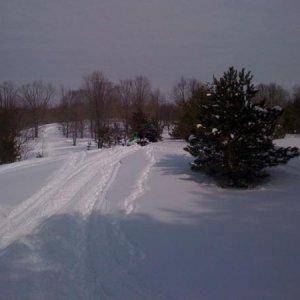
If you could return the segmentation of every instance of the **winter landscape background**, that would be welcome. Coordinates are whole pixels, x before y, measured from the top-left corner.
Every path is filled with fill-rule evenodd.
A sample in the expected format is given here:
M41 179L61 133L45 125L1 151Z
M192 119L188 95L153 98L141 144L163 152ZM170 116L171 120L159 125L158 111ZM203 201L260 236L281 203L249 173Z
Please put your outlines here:
M300 2L296 0L28 0L1 0L0 6L0 300L31 299L166 299L265 299L300 299L299 239L300 217L300 159L298 149L281 147L300 147Z

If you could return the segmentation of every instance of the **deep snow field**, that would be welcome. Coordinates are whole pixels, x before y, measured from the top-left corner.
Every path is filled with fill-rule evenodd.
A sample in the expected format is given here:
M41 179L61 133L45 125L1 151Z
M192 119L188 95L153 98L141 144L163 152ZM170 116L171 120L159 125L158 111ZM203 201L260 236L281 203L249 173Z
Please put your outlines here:
M214 182L202 174L190 171L189 162L193 160L183 149L184 143L166 138L161 142L142 147L136 145L128 147L119 146L100 150L86 150L87 140L78 140L78 146L72 147L72 141L61 136L56 124L45 125L41 130L42 137L33 150L32 157L43 148L44 157L30 159L12 164L0 166L0 299L189 299L300 299L300 158L293 159L286 165L271 169L271 180L258 188L249 190L224 190L215 186ZM300 137L290 136L277 142L283 145L300 146Z

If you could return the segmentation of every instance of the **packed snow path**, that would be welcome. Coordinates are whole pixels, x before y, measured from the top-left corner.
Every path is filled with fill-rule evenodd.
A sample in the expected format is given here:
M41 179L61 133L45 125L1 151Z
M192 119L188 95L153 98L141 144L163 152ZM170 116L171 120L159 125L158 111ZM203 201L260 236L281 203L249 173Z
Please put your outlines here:
M87 140L78 140L78 146L73 147L70 140L61 137L56 124L43 127L41 141L36 144L32 154L43 151L45 158L32 159L0 167L0 299L300 299L299 241L300 211L299 193L300 189L300 161L298 157L287 165L270 170L273 179L258 189L246 191L226 191L218 188L205 176L190 171L188 164L192 159L182 150L184 143L167 139L162 142L143 147L136 146L124 147L118 146L108 149L86 151ZM299 137L290 137L278 142L299 146Z

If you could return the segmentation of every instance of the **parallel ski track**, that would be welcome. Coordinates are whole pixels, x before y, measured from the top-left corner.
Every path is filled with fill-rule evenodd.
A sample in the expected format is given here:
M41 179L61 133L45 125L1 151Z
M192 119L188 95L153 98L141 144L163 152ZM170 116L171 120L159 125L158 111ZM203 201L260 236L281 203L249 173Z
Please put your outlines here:
M96 201L99 201L99 193L97 196L97 190L104 190L106 185L115 166L123 158L131 154L139 149L137 145L132 147L119 147L92 153L87 157L85 152L75 153L70 155L59 171L55 174L41 190L12 210L6 218L0 224L1 247L5 247L13 240L25 234L30 232L43 220L55 214L77 211L82 214L89 214L93 208Z
M65 162L62 166L46 183L39 191L11 211L0 223L0 249L3 249L14 241L28 234L32 235L42 222L46 222L52 216L62 214L78 214L85 220L83 234L80 238L82 247L79 261L75 262L79 270L83 270L84 282L91 282L94 290L88 292L87 296L100 295L103 299L120 298L123 292L139 298L153 299L153 292L147 288L146 283L139 280L139 276L133 272L135 264L140 260L145 259L146 255L137 245L133 244L123 231L118 214L109 202L106 196L117 176L121 160L137 151L144 151L147 159L130 193L123 202L125 217L136 211L136 201L147 191L147 181L155 162L155 151L164 151L163 147L151 145L142 148L136 145L129 147L119 147L97 151L84 151L56 157L51 156L42 160L27 161L13 166L0 169L0 173L25 167L35 166L39 164L49 163L61 159ZM31 249L34 251L34 244ZM117 285L118 290L114 291ZM100 269L94 266L100 266Z
M131 193L126 198L124 202L124 204L125 214L128 215L134 212L136 199L137 199L143 195L147 189L146 183L149 176L152 168L156 162L154 154L154 146L150 145L146 147L147 163L141 174L137 180L133 189Z

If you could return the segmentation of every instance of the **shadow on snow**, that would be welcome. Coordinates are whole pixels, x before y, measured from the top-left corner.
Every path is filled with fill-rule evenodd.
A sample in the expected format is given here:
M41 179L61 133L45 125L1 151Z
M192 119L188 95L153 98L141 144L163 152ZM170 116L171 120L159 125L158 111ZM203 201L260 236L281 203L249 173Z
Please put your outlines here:
M231 218L220 212L208 212L183 216L194 220L193 224L166 223L158 221L145 215L123 218L93 214L87 220L77 215L58 215L48 219L32 234L17 241L0 252L0 299L222 299L236 298L241 299L297 299L300 295L298 282L300 277L299 264L299 245L297 229L278 226L275 220L269 220L270 214L253 210L249 212L257 221L249 226L246 212ZM297 214L281 215L281 223L292 225L296 223ZM183 212L173 211L174 214L186 214Z
M216 191L215 185L207 186L210 181L206 176L191 171L188 164L190 158L177 155L171 155L156 164L163 176L168 174L179 175L182 180L196 181L200 184L194 204L200 209L189 211L174 208L166 209L177 220L186 220L182 222L164 222L144 214L136 214L126 217L121 214L103 215L96 213L84 218L80 215L57 215L47 219L31 234L11 244L0 252L0 299L233 299L300 299L299 277L300 279L299 258L300 244L298 234L299 224L299 210L295 200L295 189L291 195L285 190L266 189L250 191ZM280 168L275 175L280 178Z

